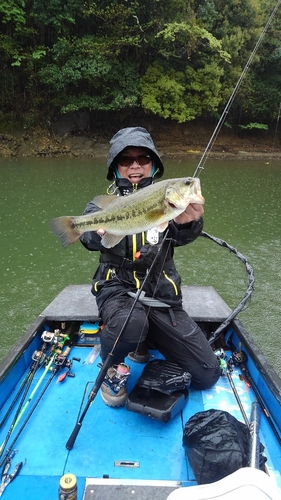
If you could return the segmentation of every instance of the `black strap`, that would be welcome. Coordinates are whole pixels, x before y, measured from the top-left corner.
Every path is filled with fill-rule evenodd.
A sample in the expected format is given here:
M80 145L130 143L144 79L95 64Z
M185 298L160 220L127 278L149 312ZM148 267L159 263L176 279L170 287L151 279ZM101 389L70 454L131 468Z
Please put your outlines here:
M101 253L100 258L100 263L108 263L110 266L115 267L128 269L132 270L133 268L133 263L134 262L129 259L122 257L121 256L109 253Z
M134 271L134 262L129 259L122 257L118 255L107 253L101 253L100 256L100 263L108 263L109 266L127 269L132 271L133 269ZM162 270L166 270L170 267L175 265L173 259L170 259L164 263L158 263L156 262L153 267L152 272L161 272ZM145 271L146 269L147 268L142 269Z

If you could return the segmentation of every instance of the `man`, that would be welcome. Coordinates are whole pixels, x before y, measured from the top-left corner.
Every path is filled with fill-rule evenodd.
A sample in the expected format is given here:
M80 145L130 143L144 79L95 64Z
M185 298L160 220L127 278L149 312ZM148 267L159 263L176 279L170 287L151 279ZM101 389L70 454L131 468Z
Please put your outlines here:
M173 259L174 247L190 243L198 237L203 227L203 206L198 204L190 204L183 213L169 223L167 236L162 245L163 233L159 233L156 229L123 238L120 243L110 249L104 248L101 243L102 229L95 232L86 232L80 238L83 245L90 251L100 251L100 264L93 278L92 291L96 298L99 313L104 325L101 335L101 358L105 361L129 313L134 299L130 294L138 291L157 250L157 260L150 273L144 287L145 296L154 298L153 305L147 305L143 300L138 300L119 341L114 349L112 362L101 388L101 397L108 406L124 406L127 397L126 382L131 369L123 362L126 356L139 362L146 359L145 353L139 349L148 341L169 361L176 363L191 374L192 385L199 389L209 388L216 382L220 375L219 363L202 331L182 308L181 281ZM128 127L117 132L112 139L107 162L108 170L107 179L113 181L107 192L121 196L129 195L135 191L151 184L164 173L164 167L150 135L145 128L138 127ZM100 210L92 200L87 206L83 214Z

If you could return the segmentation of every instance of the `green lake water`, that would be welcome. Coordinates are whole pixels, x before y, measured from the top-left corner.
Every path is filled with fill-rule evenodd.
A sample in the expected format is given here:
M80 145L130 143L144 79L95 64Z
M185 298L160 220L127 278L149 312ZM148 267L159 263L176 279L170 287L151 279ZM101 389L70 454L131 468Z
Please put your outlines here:
M48 221L54 217L62 215L78 215L82 213L88 201L98 194L106 193L106 159L26 159L0 159L1 184L0 209L0 227L1 243L0 266L1 281L0 298L1 327L0 332L0 360L4 357L34 319L65 286L90 282L98 261L98 254L87 252L79 242L66 249L62 248L58 240L49 230ZM281 161L214 161L208 160L200 176L203 194L206 200L204 220L206 232L224 240L245 256L254 269L255 277L255 290L245 310L240 313L239 317L276 370L281 376L280 339L281 218L280 211L281 189ZM231 307L235 308L246 292L248 280L244 265L229 251L200 236L193 244L176 249L176 262L182 276L183 284L213 285ZM197 164L194 160L169 160L165 162L165 178L192 176Z

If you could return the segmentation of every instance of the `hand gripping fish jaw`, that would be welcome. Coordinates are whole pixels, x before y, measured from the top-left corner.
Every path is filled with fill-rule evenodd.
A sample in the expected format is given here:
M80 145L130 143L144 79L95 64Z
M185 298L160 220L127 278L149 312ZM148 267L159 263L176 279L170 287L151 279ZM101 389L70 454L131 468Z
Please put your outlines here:
M203 205L205 201L201 193L200 179L196 178L187 178L181 189L179 189L177 185L172 184L167 187L165 201L169 207L176 210L180 210L184 211L190 203L195 203ZM188 187L188 189L185 188Z

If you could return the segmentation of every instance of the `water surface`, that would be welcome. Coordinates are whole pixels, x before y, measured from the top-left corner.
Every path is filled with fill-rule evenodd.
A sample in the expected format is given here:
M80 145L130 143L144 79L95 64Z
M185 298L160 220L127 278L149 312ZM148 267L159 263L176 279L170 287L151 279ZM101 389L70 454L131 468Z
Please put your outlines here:
M107 187L105 159L24 159L0 160L1 181L0 216L1 254L0 261L1 282L0 301L1 320L0 339L0 359L4 356L33 320L64 287L70 284L90 283L99 255L86 251L78 242L65 250L49 229L48 222L51 218L61 215L78 215L82 213L88 201L98 194L104 193ZM249 305L239 316L279 374L281 375L280 346L280 329L281 225L280 210L281 188L281 161L208 161L200 175L203 194L206 200L205 213L205 231L226 241L244 255L253 267L255 274L255 290ZM244 266L232 253L201 237L194 243L176 250L176 261L182 276L183 284L213 285L231 307L235 308L246 292L248 278ZM165 178L193 175L197 162L188 160L167 160L165 164Z

